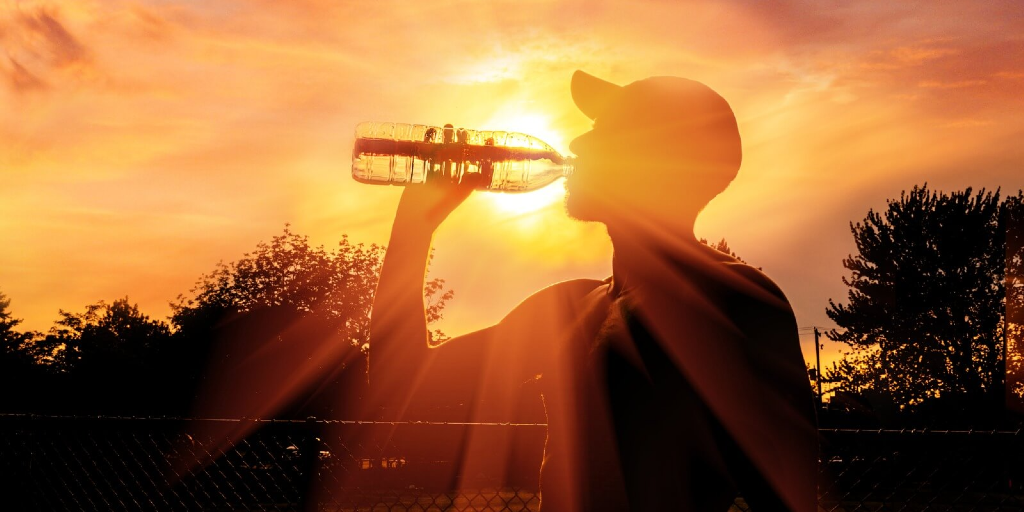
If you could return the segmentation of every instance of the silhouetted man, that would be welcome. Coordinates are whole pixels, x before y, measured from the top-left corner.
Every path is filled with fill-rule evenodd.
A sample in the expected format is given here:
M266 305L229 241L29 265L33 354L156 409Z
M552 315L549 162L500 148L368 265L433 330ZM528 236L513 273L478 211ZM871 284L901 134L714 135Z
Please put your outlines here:
M530 406L532 393L542 405L549 426L540 477L544 511L645 510L726 511L739 492L754 510L816 510L817 445L812 396L799 347L794 314L782 293L764 274L698 242L692 232L697 214L735 177L742 155L735 117L725 100L701 83L674 77L653 77L620 87L579 71L572 78L572 97L583 113L595 120L593 130L575 139L570 147L578 157L576 171L566 182L566 209L573 218L604 223L614 246L613 277L603 281L580 279L555 284L524 300L497 325L438 344L431 343L422 311L424 274L432 233L469 194L473 184L407 187L400 202L376 297L371 322L370 387L374 403L388 403L391 416L409 418L422 401L471 401L473 420L509 420ZM470 439L460 455L463 468L472 468L481 458L508 457L506 446L475 446Z

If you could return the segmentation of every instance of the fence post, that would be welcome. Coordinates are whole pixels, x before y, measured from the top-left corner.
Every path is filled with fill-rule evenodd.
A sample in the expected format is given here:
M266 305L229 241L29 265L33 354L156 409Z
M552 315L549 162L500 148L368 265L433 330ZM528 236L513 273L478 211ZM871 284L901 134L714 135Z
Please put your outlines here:
M319 476L319 460L320 444L318 436L318 424L315 417L308 416L302 430L299 462L301 475L299 505L304 512L319 512L320 481Z

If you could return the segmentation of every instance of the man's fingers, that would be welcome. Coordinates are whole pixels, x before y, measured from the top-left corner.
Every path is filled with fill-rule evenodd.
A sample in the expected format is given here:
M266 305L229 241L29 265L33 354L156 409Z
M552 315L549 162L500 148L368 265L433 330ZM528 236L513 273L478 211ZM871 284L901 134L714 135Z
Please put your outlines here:
M431 175L424 184L411 184L406 187L399 205L399 210L403 215L423 218L432 223L440 223L455 209L464 202L482 181L480 175L476 173L468 173L460 176Z
M467 186L473 189L483 188L489 184L483 175L479 173L469 173L463 177L461 185L463 186Z

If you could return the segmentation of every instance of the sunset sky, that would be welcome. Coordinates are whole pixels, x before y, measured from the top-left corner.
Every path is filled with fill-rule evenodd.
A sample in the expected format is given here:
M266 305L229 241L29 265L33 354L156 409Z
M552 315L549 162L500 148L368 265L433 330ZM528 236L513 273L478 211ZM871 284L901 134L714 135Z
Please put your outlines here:
M829 298L845 300L841 259L854 250L848 224L918 183L946 191L972 186L1017 191L1024 184L1024 4L1016 0L977 2L727 1L723 2L477 1L451 2L199 0L5 1L0 6L0 284L23 328L46 331L62 309L80 312L89 303L126 296L157 319L169 315L168 303L221 261L231 261L282 231L286 222L317 244L334 245L344 233L357 242L386 243L400 189L357 184L349 177L354 126L360 121L381 120L521 131L538 136L562 151L591 124L569 98L569 76L578 68L621 85L654 75L678 75L706 83L732 103L744 143L744 162L737 180L698 219L697 236L727 240L737 253L773 278L792 300L800 326L830 326L824 311ZM575 222L563 213L560 183L526 196L477 193L437 232L431 275L444 278L457 293L440 327L451 335L490 325L531 292L561 279L608 276L612 251L602 226ZM803 337L805 357L814 358L811 337ZM826 342L826 360L840 348Z

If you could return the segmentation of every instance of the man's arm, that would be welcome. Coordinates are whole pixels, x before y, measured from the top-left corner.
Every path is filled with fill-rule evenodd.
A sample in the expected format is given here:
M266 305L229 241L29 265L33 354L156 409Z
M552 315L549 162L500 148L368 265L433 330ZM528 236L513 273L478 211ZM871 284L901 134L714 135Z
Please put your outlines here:
M466 199L473 189L469 184L459 185L441 182L405 187L396 215L387 251L384 258L370 318L370 349L368 365L371 406L392 405L403 409L407 403L410 383L419 379L425 362L431 353L430 340L423 301L423 288L431 239L435 230L451 212Z
M526 411L518 410L524 383L542 373L562 330L571 323L581 298L603 284L599 280L579 279L554 284L534 294L519 304L495 325L450 339L440 344L431 341L425 317L423 289L432 228L427 224L410 218L400 208L382 269L371 317L369 368L370 389L373 405L410 413L420 419L446 409L452 416L446 420L511 421L512 416L531 415Z
M369 379L371 408L384 406L401 416L412 407L418 411L439 406L459 407L464 413L481 403L514 408L515 397L524 382L540 373L561 328L569 324L580 299L602 283L595 280L573 280L551 286L526 299L496 325L451 339L440 345L431 343L424 308L423 287L431 239L436 228L470 193L469 185L443 184L407 187L400 202L374 300L370 323ZM491 417L505 416L516 411L485 413Z

